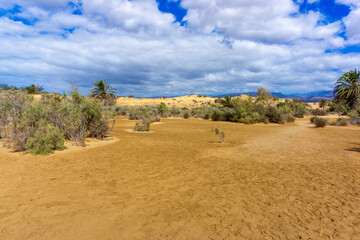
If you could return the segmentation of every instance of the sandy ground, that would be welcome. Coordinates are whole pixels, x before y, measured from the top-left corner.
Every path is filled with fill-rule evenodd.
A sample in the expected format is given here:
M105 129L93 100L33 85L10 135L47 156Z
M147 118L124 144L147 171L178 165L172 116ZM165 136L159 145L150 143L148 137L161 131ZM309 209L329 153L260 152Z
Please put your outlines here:
M184 108L182 107L192 108L210 105L213 104L216 98L210 97L199 97L196 95L187 95L189 96L185 96L170 98L137 98L119 97L117 100L117 105L126 106L158 106L162 101L170 107L174 106Z
M226 132L226 144L220 144L211 129L215 122L194 119L166 119L151 127L152 133L141 134L125 131L134 127L134 122L123 118L118 118L112 134L118 140L108 144L86 149L65 151L60 154L45 156L18 155L0 151L0 239L84 239L88 240L97 239L360 239L360 127L327 127L323 129L313 128L308 119L298 120L294 124L282 125L246 125L224 122L215 123Z

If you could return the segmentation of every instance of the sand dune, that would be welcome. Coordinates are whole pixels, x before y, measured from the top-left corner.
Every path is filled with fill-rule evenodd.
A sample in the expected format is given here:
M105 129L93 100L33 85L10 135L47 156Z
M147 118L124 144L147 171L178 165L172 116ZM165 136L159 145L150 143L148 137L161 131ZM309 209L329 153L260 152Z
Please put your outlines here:
M118 138L116 142L79 151L70 151L48 156L12 155L0 151L0 239L224 239L357 239L360 235L360 133L354 129L334 127L314 129L307 119L297 120L295 124L281 125L247 125L225 122L216 122L226 133L226 144L219 144L215 135L210 129L214 122L202 120L164 119L162 124L152 126L152 134L137 134L125 131L132 128L134 122L118 117L112 136Z
M170 107L174 106L183 108L184 107L191 108L205 106L213 104L216 98L210 97L199 97L196 95L187 95L189 96L185 96L170 98L137 98L119 97L117 100L117 104L123 106L156 106L163 102L168 106Z

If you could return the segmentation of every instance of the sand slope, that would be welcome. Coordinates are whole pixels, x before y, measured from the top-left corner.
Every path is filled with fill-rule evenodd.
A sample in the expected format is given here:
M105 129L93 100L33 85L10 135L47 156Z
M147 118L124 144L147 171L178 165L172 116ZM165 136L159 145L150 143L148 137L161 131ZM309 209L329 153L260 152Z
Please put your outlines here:
M297 239L358 239L360 232L360 128L327 127L323 129L314 129L307 118L288 125L245 125L225 122L217 123L226 133L226 144L219 144L215 135L210 129L214 122L202 120L164 119L162 124L152 126L153 133L139 134L125 131L134 125L134 121L118 118L112 135L119 141L83 151L71 151L44 157L10 155L0 152L0 239Z
M167 106L172 107L174 106L182 108L184 107L189 108L193 108L197 107L206 106L213 104L216 98L210 97L199 97L196 95L187 95L189 96L185 96L170 98L137 98L119 97L117 100L117 105L126 106L157 106L162 102L164 102Z

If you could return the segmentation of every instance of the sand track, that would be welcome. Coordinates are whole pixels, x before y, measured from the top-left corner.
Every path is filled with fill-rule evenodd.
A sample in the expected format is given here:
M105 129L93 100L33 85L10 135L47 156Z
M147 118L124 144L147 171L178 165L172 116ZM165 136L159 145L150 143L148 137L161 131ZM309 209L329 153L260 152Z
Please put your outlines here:
M360 131L332 127L314 129L307 118L288 125L246 125L223 122L216 124L226 132L226 144L218 144L216 136L210 130L214 122L192 119L188 120L172 119L163 119L164 124L152 125L152 134L134 134L125 130L133 128L134 122L118 117L112 135L119 140L108 144L80 151L70 151L44 157L11 155L0 152L0 239L301 239L357 239L360 235Z

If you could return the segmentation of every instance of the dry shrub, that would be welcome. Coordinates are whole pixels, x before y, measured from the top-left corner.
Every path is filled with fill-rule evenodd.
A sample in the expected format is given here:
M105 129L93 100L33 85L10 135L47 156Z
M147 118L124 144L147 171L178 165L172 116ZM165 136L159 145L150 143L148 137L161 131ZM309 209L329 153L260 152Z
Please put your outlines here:
M134 131L141 132L150 131L150 121L148 119L144 119L138 122L136 122L134 129Z
M222 131L217 127L215 127L214 130L215 134L219 137L220 143L224 143L225 141L225 133Z
M324 128L328 123L328 121L326 119L322 118L314 118L313 123L314 123L316 127Z

